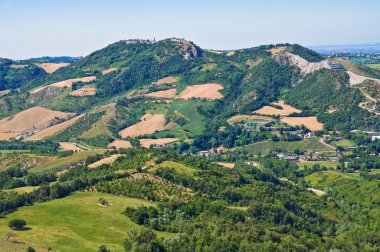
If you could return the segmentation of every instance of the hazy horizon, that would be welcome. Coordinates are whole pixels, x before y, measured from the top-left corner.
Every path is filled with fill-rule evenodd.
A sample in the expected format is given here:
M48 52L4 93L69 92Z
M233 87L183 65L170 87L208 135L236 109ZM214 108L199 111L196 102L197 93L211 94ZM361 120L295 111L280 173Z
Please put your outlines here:
M203 1L195 0L191 2L169 0L158 3L152 0L144 0L137 2L115 0L111 1L89 0L76 1L72 0L58 1L38 0L34 1L20 0L1 0L0 5L0 22L4 25L0 42L0 58L21 59L45 56L84 56L107 45L123 39L138 38L162 39L172 37L187 38L203 48L229 50L251 47L263 44L296 43L307 46L371 44L380 43L380 28L376 25L377 13L380 8L380 1L368 0L365 5L353 0L339 1L326 1L310 2L295 0L290 3L277 0L263 2L257 1Z

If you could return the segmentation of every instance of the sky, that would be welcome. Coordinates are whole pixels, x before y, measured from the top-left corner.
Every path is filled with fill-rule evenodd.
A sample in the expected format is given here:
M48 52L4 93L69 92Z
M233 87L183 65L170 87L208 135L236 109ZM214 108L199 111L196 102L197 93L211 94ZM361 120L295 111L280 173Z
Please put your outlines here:
M170 37L187 38L203 48L229 50L283 42L296 43L308 46L317 45L372 43L380 42L379 0L259 0L195 0L189 1L173 0L12 0L0 0L0 57L16 59L44 56L84 56L111 43L124 39L137 38L149 38L162 39Z

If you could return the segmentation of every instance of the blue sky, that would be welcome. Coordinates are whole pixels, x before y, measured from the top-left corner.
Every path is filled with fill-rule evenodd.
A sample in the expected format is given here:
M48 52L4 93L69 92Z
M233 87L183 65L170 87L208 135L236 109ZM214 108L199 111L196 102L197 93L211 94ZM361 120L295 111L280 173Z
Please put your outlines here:
M380 1L376 0L357 1L353 0L320 0L316 1L306 0L250 0L195 0L189 1L175 0L139 0L133 1L123 0L0 0L0 57L19 59L39 56L68 55L73 56L86 55L109 44L122 39L135 38L152 38L161 39L169 37L182 37L193 41L203 48L224 49L233 49L251 47L257 45L284 42L297 43L305 45L342 44L369 43L380 42L380 24L379 19Z

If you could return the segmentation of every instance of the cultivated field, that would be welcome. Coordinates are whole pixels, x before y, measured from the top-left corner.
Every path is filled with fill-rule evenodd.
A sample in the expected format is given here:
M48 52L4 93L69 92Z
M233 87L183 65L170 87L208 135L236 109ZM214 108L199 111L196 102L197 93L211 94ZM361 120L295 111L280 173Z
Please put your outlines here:
M314 116L310 116L312 117L285 117L281 119L281 121L290 125L295 126L299 126L303 125L309 129L313 131L323 130L323 124L317 121L317 118Z
M41 68L46 72L50 74L56 71L60 68L65 67L69 65L69 63L37 63L35 65Z
M55 134L61 131L75 123L76 121L84 116L84 114L82 114L64 122L45 129L35 134L25 138L26 141L36 141L41 140L47 137Z
M138 123L120 131L119 133L121 137L125 138L126 137L133 137L140 136L142 135L155 133L156 131L160 131L164 130L165 120L165 114L146 114L141 118L141 122Z
M164 84L170 84L178 82L178 78L170 76L168 77L167 77L160 79L155 83L159 85Z
M65 151L71 151L78 152L82 151L82 149L78 147L78 146L73 143L69 142L59 142L60 149L61 149Z
M108 144L108 147L115 147L116 149L125 148L131 148L132 146L130 142L125 140L114 140L112 143Z
M34 107L23 111L19 113L14 116L6 118L0 121L0 138L2 138L9 133L21 133L26 131L30 131L48 126L48 124L52 122L57 119L65 119L71 114L58 111L48 109L41 107ZM1 136L4 132L5 134Z
M31 94L35 94L48 87L68 88L71 88L73 84L73 83L78 82L84 82L84 83L92 81L96 79L96 77L94 76L88 76L90 77L86 77L70 79L54 83L46 86L40 87L32 91L31 90Z
M122 154L116 154L112 155L108 157L101 159L87 166L90 168L96 168L104 164L111 164L116 161L117 158L119 157L126 156Z
M286 103L282 100L279 101L272 104L282 107L282 109L275 108L270 106L265 106L258 110L254 111L254 113L265 115L276 115L285 116L289 115L293 113L300 113L301 111L289 105L285 104Z
M193 98L200 98L212 100L215 100L223 98L223 96L220 92L223 88L224 87L219 84L215 83L210 83L208 84L194 85L186 87L187 88L176 97L178 99L183 99L187 100Z
M13 138L14 138L20 134L18 133L8 133L0 132L0 140L9 140Z
M174 88L172 89L166 90L154 92L146 94L145 96L149 97L158 98L163 98L170 99L175 97L176 93L176 89Z
M174 142L180 140L177 138L160 138L156 139L141 139L139 140L142 147L148 148L152 145L163 145Z
M112 68L111 66L111 68L104 70L101 72L103 76L104 75L110 73L117 70L116 68Z
M76 90L71 93L72 96L92 96L96 94L96 89L95 85L86 85Z
M105 244L113 251L124 251L123 242L128 232L132 230L139 230L143 227L132 222L129 218L122 214L126 207L155 206L153 202L131 198L91 192L77 192L70 196L65 198L42 203L37 203L31 206L23 207L5 217L0 219L0 233L4 234L11 231L17 234L14 240L24 242L33 247L44 247L46 252L49 246L55 251L88 252L97 251L100 245ZM11 230L7 227L7 223L11 220L16 218L25 219L28 225L31 229L24 231L15 231ZM110 206L104 207L98 205L99 198L104 198L109 202ZM174 237L175 234L163 232L156 232L159 237Z
M93 156L97 154L101 154L105 152L105 150L101 149L96 149L88 151L83 151L66 157L62 157L54 160L32 168L28 171L33 172L39 172L53 170L64 170L64 169L69 167L74 164L76 164L79 162L84 162L89 156Z

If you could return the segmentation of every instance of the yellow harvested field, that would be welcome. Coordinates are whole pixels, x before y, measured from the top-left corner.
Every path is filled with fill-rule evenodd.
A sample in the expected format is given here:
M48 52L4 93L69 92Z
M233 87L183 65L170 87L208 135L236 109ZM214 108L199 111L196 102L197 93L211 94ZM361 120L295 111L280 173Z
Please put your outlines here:
M226 121L230 124L241 122L244 121L246 122L249 121L274 121L274 119L270 117L266 116L254 115L245 115L239 114L241 115L237 115L233 116Z
M220 92L223 88L223 86L219 84L215 83L210 83L206 84L196 85L189 86L175 98L180 99L185 99L187 100L193 98L202 98L211 100L215 100L223 98L223 96Z
M234 163L222 162L218 162L217 164L226 168L232 169L236 166L235 165Z
M88 82L92 81L96 79L96 76L89 76L87 77L86 77L70 79L54 83L46 86L40 87L32 91L31 90L31 94L37 93L46 88L46 87L50 87L67 88L71 88L74 82Z
M281 121L290 125L295 126L299 126L303 125L309 129L313 131L323 130L323 124L317 121L317 118L314 116L310 116L312 117L286 117L281 119Z
M257 110L253 112L259 114L264 115L276 115L285 116L289 115L293 113L300 113L301 111L289 105L285 104L283 100L281 100L279 101L271 104L273 104L282 107L282 109L278 109L271 106L265 106L258 110Z
M141 139L139 140L142 147L148 148L152 145L163 145L174 142L180 140L177 138L163 138L159 139Z
M63 67L65 67L69 65L69 63L37 63L35 65L41 68L46 72L50 74L54 72Z
M72 96L82 96L80 97L87 96L92 96L96 94L96 87L93 85L86 85L80 88L81 89L76 90L71 93Z
M226 56L231 56L235 55L236 52L234 51L230 51L226 53Z
M138 123L120 131L119 130L119 134L122 138L131 137L135 137L147 134L151 134L157 132L155 131L160 131L164 130L165 120L166 122L165 115L166 114L146 114L141 118L141 122Z
M115 154L110 156L97 161L87 166L90 168L96 168L104 164L111 164L116 161L117 158L122 156L126 156L122 154Z
M59 145L62 150L69 151L79 152L83 150L77 146L73 143L69 142L59 142Z
M23 111L11 117L6 118L0 121L0 133L20 133L26 131L35 130L46 127L52 122L57 119L63 119L67 118L71 114L52 110L41 107L34 107Z
M9 140L17 136L18 135L20 134L18 133L4 133L0 132L0 140Z
M112 143L108 144L108 147L115 147L116 149L125 148L131 148L132 146L130 142L125 140L114 140Z
M177 82L178 80L177 78L170 76L168 77L167 77L160 79L155 83L159 85L164 84L171 84Z
M163 98L170 99L175 97L176 93L176 89L174 88L172 89L160 91L149 93L144 96L148 97L159 98Z
M11 90L9 88L8 90L4 90L0 91L0 97L5 95L9 93L10 93Z
M77 116L59 124L53 126L45 129L35 134L25 138L26 141L36 141L41 140L47 137L55 134L61 131L75 123L76 121L84 116L84 114Z
M277 55L285 51L287 47L286 46L282 46L280 47L276 47L269 50L268 51L273 55Z
M110 73L117 70L116 68L112 68L111 66L111 68L104 70L101 72L103 76L104 75Z

